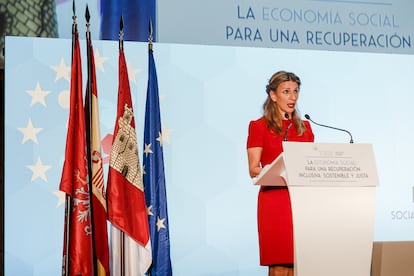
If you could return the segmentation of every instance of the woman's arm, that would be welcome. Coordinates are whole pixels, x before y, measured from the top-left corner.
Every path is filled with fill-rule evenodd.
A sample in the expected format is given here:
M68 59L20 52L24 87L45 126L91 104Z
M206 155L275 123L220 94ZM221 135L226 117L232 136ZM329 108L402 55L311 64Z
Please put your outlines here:
M263 148L261 147L253 147L247 149L248 157L249 173L251 177L254 177L258 175L262 169L261 164L260 166L260 161Z

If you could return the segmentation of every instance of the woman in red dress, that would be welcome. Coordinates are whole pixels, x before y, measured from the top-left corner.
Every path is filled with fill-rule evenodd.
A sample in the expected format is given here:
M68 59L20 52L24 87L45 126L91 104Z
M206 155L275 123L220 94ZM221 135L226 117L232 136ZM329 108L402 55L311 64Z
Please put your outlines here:
M251 177L256 177L265 165L270 164L282 151L282 141L291 141L314 142L314 136L309 122L301 119L296 108L301 83L299 77L293 73L284 71L279 71L272 76L266 88L267 98L263 105L264 113L262 117L250 122L247 141L247 148L249 167L249 173ZM273 186L261 187L258 196L258 226L260 257L260 265L269 267L269 276L293 276L294 253L293 248L293 230L291 208L289 193L286 187Z

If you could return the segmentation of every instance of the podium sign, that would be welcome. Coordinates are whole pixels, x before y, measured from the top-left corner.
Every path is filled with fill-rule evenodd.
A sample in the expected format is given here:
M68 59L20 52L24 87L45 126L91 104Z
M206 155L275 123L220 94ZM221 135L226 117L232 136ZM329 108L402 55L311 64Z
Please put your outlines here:
M283 142L285 168L286 168L289 181L289 186L353 186L363 187L364 186L376 186L378 182L375 160L371 144L343 144L313 143Z
M285 165L288 187L291 199L294 231L295 261L295 276L333 276L366 276L370 275L373 241L374 235L375 191L378 180L372 146L368 144L335 144L283 142L284 151L283 156Z

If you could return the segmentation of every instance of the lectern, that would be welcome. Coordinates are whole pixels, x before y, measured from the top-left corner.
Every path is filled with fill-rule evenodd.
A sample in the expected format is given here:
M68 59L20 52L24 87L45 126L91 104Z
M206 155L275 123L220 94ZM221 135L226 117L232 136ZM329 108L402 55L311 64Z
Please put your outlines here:
M375 160L372 145L367 144L311 143L295 142L283 142L284 152L254 180L255 184L262 185L287 185L291 198L294 234L295 270L295 276L370 276L374 232L375 212L375 196L378 179Z

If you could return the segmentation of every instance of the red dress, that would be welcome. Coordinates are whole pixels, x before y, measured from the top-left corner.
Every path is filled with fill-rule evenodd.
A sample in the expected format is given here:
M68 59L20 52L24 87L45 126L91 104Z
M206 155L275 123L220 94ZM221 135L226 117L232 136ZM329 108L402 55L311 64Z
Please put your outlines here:
M293 229L290 196L286 187L278 187L261 187L258 196L258 214L257 212L260 256L260 265L294 264L293 239ZM261 166L263 167L267 164L271 163L282 151L282 142L284 137L280 135L276 135L274 131L270 131L267 127L264 117L250 122L249 127L247 143L247 148L256 147L262 147ZM302 136L298 136L296 129L292 126L289 130L287 136L287 141L314 142L314 136L312 130L308 121L303 121L306 127L306 131ZM289 124L289 120L283 120L283 126L286 130Z

